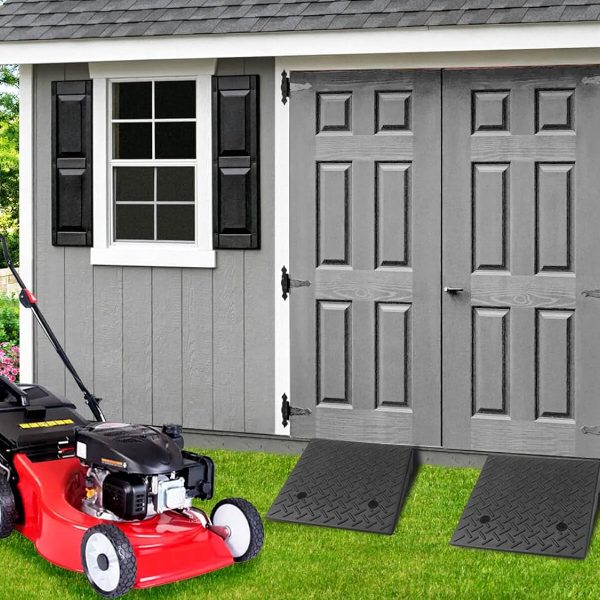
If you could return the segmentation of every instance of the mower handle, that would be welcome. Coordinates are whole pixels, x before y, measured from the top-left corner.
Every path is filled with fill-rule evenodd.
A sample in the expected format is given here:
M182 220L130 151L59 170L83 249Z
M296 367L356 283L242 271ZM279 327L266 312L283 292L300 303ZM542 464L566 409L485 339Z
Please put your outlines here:
M0 387L2 391L0 391L0 395L2 396L6 393L12 396L20 402L21 406L25 407L29 405L29 401L26 392L6 377L4 376L0 376Z
M100 422L106 421L99 404L100 399L90 392L83 382L59 341L39 308L36 298L27 288L13 264L10 255L7 242L5 235L0 234L0 241L5 262L16 280L21 290L19 297L20 302L23 307L31 309L40 327L61 359L63 363L72 376L83 395L85 400L96 420ZM10 393L15 394L14 390Z

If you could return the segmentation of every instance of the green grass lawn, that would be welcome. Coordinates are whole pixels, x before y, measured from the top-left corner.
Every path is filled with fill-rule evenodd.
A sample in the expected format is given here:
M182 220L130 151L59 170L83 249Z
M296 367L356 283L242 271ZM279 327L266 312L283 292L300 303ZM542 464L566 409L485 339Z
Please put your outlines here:
M449 546L451 535L478 475L477 470L424 466L419 471L394 535L389 536L269 522L265 522L266 542L262 553L255 560L194 579L150 590L130 592L128 599L145 599L217 600L231 599L374 598L422 599L435 598L477 599L504 598L558 599L567 598L600 598L600 536L596 537L586 560L582 561L463 549ZM28 598L69 600L95 598L84 577L53 566L37 555L31 544L16 533L0 543L0 599ZM202 505L205 509L225 496L242 496L252 501L264 515L297 460L293 457L219 450L207 452L216 461L216 500Z

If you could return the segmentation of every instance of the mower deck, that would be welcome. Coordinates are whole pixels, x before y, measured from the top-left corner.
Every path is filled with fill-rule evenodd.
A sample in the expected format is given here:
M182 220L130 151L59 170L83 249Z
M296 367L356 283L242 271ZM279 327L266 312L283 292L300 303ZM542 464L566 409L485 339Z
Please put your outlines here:
M137 569L136 588L152 587L193 577L230 565L234 562L231 554L222 538L208 530L203 525L175 512L166 512L147 520L134 522L104 521L91 517L77 509L84 492L84 479L85 469L76 457L49 461L33 462L23 454L17 454L14 458L14 465L19 477L18 487L22 500L25 519L16 529L33 542L38 552L49 561L59 566L73 571L82 572L81 543L86 530L95 525L109 523L116 525L125 533L131 544L137 559Z
M575 558L585 558L590 541L598 500L600 462L594 460L531 456L496 455L488 457L460 521L454 533L451 543L456 546Z
M386 534L392 534L412 477L413 465L413 448L405 446L389 445L316 439L309 442L299 461L267 514L269 520L290 522Z

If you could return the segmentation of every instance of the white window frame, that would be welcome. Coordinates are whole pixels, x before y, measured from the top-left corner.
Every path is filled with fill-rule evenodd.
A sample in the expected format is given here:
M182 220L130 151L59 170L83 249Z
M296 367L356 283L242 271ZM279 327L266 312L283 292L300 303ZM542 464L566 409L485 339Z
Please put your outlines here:
M216 253L213 248L212 203L212 78L215 68L216 60L200 60L196 61L155 61L112 63L96 63L90 65L90 74L94 82L93 120L94 149L93 154L94 224L93 228L94 242L90 255L91 264L100 265L215 268L216 264ZM112 83L137 81L188 80L196 80L196 159L190 160L169 159L164 161L152 159L153 166L166 165L177 166L194 165L196 170L195 242L139 241L114 241L114 207L112 173L113 166L124 165L132 167L147 161L124 160L112 159Z

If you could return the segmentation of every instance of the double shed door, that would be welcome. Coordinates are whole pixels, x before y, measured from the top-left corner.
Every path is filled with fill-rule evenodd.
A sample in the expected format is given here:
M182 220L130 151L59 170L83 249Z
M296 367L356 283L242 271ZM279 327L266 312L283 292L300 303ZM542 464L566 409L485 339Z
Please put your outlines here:
M600 456L600 440L580 430L600 423L600 299L582 292L600 288L600 70L589 67L452 71L395 71L299 73L292 74L291 123L291 271L294 278L312 280L313 286L292 292L292 403L314 408L313 417L292 420L293 435L440 446L448 448ZM445 287L463 288L453 293L444 292Z

